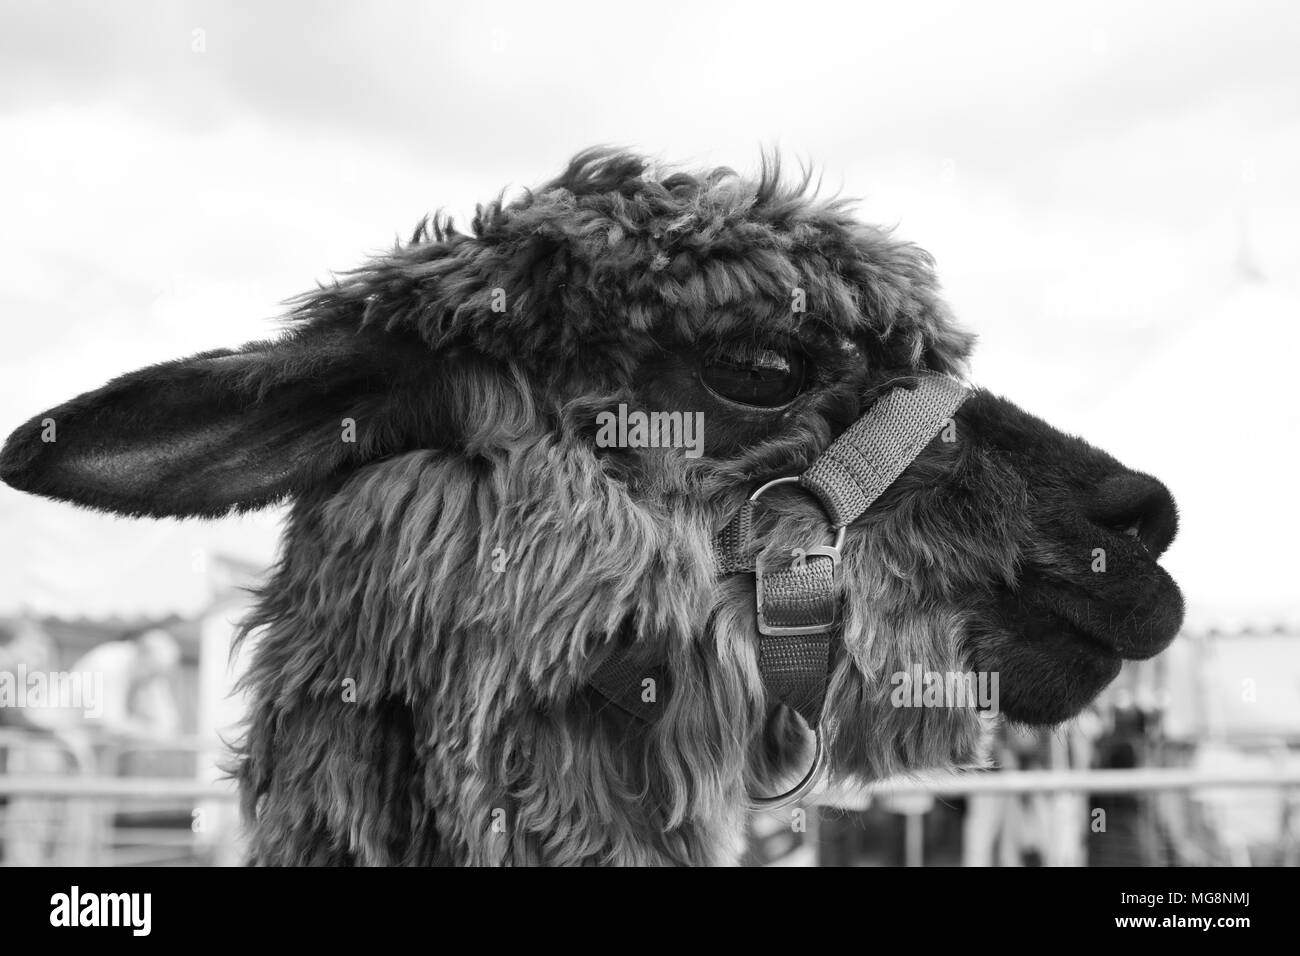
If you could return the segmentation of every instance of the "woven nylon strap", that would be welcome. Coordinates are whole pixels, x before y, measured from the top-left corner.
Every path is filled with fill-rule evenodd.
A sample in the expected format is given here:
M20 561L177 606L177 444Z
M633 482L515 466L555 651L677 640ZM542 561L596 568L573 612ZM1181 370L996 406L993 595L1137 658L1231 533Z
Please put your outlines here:
M800 477L799 484L817 496L835 528L846 527L863 514L903 472L950 419L968 395L970 390L956 379L929 372L918 377L915 389L896 388L885 394L864 415L837 438ZM754 571L759 547L752 533L756 503L747 499L726 526L714 538L714 552L719 571L722 575Z
M885 394L800 476L799 484L817 496L835 529L846 527L863 514L915 459L954 414L969 393L965 385L943 374L922 374L912 389L896 388ZM760 624L777 629L821 626L818 633L760 635L760 670L769 695L794 709L814 727L822 710L829 677L831 637L838 626L842 596L839 584L838 559L809 553L782 570L755 573ZM714 540L715 557L720 574L756 572L759 547L754 535L755 499L748 499Z
M929 373L920 377L916 389L895 388L883 396L826 450L801 477L801 484L819 496L835 528L847 526L866 511L912 462L952 416L969 393L965 385L947 376Z

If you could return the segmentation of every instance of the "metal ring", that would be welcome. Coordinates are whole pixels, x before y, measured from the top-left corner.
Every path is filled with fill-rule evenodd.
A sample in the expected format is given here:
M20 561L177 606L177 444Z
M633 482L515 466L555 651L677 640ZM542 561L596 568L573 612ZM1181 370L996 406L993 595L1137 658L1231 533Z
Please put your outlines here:
M770 488L783 484L796 483L800 482L800 476L788 476L772 480L762 485L752 493L749 499L751 502L755 501Z
M751 494L748 500L752 503L773 487L785 484L797 484L819 503L825 515L827 510L818 496L800 484L802 476L787 476L769 481L762 485ZM846 537L847 525L836 526L831 524L832 529L836 532L834 544L835 549L841 551Z
M814 729L815 743L815 751L812 765L803 778L791 789L773 796L761 796L749 795L749 806L751 810L770 811L780 809L797 801L809 792L819 781L827 765L827 757L823 739L822 726L820 720Z

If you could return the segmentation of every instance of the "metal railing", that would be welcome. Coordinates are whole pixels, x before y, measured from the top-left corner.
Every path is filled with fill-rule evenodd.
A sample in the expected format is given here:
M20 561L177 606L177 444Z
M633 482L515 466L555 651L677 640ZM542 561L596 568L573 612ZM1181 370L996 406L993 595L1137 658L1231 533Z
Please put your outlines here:
M860 788L833 789L825 792L817 803L853 809L856 800L865 805L872 798L918 796L965 796L976 794L1084 793L1102 794L1183 791L1221 788L1300 787L1300 767L1277 767L1242 773L1214 773L1178 768L1142 768L1131 770L1059 770L981 771L909 779L893 778Z
M32 766L0 775L0 860L11 862L68 862L110 865L235 863L237 859L238 796L233 783L186 777L129 777L93 772L84 759L50 736L0 729L0 750L12 755L21 748L44 746L63 768L41 772ZM1183 769L982 771L886 780L861 788L831 788L813 797L816 805L854 813L885 802L905 818L905 863L919 866L925 859L924 822L931 801L944 798L995 798L1180 795L1269 790L1278 792L1280 854L1300 854L1300 771L1300 767L1275 767L1228 773ZM211 741L191 739L182 741L121 743L117 754L165 750L197 756L220 748ZM1227 849L1229 863L1248 861L1240 850ZM25 849L15 861L14 839Z
M219 742L190 737L156 741L113 738L0 727L0 831L0 865L200 865L237 862L237 813L233 783L208 782L197 777ZM180 775L143 777L124 775L134 765L172 767Z
M1300 863L1300 766L1268 766L1244 772L1216 772L1179 768L1141 768L1129 770L1058 770L984 771L890 779L859 788L831 788L817 795L818 806L859 813L874 805L892 806L904 819L904 861L907 866L925 865L924 821L935 800L950 798L1011 801L1030 797L1078 802L1080 797L1101 798L1135 797L1148 837L1153 833L1174 840L1169 821L1188 817L1187 808L1195 800L1207 827L1199 831L1200 841L1184 839L1187 862L1206 864L1250 865L1251 855L1241 841L1219 839L1212 828L1216 816L1222 816L1226 794L1247 791L1276 791L1276 843L1272 846L1275 861L1284 866ZM1066 822L1080 837L1087 832L1087 820L1078 816L1079 806L1065 806ZM1067 852L1065 861L1047 858L1045 863L1069 865L1078 858ZM1214 838L1221 844L1211 849L1201 844ZM1183 805L1169 804L1169 797L1183 797ZM1172 865L1180 860L1160 859L1158 865ZM1097 809L1084 807L1085 814Z

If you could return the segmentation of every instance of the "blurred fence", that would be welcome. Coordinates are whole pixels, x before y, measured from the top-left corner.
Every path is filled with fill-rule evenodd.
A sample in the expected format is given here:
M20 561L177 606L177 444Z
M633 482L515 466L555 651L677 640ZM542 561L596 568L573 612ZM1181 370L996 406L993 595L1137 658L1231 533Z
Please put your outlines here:
M1026 865L1018 850L1033 845L1037 864L1057 866L1108 865L1300 866L1300 768L1282 765L1228 773L1183 769L973 771L968 773L890 780L859 789L831 788L817 796L817 807L806 812L789 808L757 817L751 825L751 862L763 865ZM896 841L888 834L901 829Z
M858 790L831 790L818 799L824 810L812 865L852 863L852 852L841 852L841 843L851 842L854 826L861 831L867 810L874 810L878 826L881 818L901 821L902 847L896 861L903 865L1026 865L1025 849L1031 849L1035 864L1054 866L1115 865L1158 866L1300 866L1300 766L1280 764L1227 773L1169 767L1144 767L1128 770L1062 770L984 771L907 780L893 779ZM945 857L927 847L927 839L945 832L932 818L949 816L949 846L956 848ZM846 828L844 821L856 817L858 821Z
M927 846L927 820L963 800L963 825L969 830L976 812L1033 815L1057 838L1044 844L1041 862L1050 865L1083 865L1077 846L1101 806L1110 807L1112 832L1135 847L1132 864L1300 865L1300 767L1282 766L1228 774L1186 769L980 771L908 780L894 779L856 790L832 789L822 794L795 835L782 811L755 819L754 862L787 865L849 862L843 847L845 827L833 825L870 810L902 822L904 865L975 862L969 835L956 859L937 859ZM214 743L195 739L151 743L81 739L0 728L0 862L4 865L233 865L241 862L236 795L233 783L213 779ZM1253 833L1243 833L1226 818L1244 814L1255 823ZM1259 848L1261 833L1269 835L1263 853ZM994 853L987 862L1007 863Z
M1280 765L1241 772L1218 773L1182 768L1097 769L976 772L909 781L893 780L856 791L837 791L826 795L821 803L851 812L875 804L903 816L905 835L904 865L919 866L925 863L925 817L948 799L964 799L964 837L960 863L1006 863L1006 854L997 852L992 834L978 832L982 820L1025 828L1024 819L1032 820L1038 831L1037 852L1041 864L1064 866L1106 862L1153 866L1196 865L1300 865L1300 767ZM1242 818L1251 819L1249 828L1239 825Z
M234 864L238 862L238 824L234 785L204 778L216 776L210 769L217 744L192 738L154 742L118 740L75 733L49 733L0 727L0 865L166 866Z

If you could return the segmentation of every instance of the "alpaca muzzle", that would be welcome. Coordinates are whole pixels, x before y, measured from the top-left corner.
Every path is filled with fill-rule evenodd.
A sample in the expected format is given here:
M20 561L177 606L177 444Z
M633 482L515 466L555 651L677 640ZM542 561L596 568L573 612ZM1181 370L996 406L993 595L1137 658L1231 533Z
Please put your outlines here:
M772 479L756 489L714 539L713 548L719 575L754 574L760 674L768 696L798 712L815 732L815 753L812 767L795 787L777 796L750 796L755 808L773 809L796 801L816 784L826 767L821 718L829 682L832 639L840 624L843 601L842 550L848 527L871 507L949 421L971 391L956 379L938 373L923 373L914 388L896 388L888 392L840 436L800 475ZM813 496L827 517L832 543L814 542L793 550L789 566L773 570L757 559L762 547L755 534L755 518L761 498L778 486L797 488ZM611 701L641 719L653 719L639 702L640 672L621 654L615 654L593 675L592 684Z

